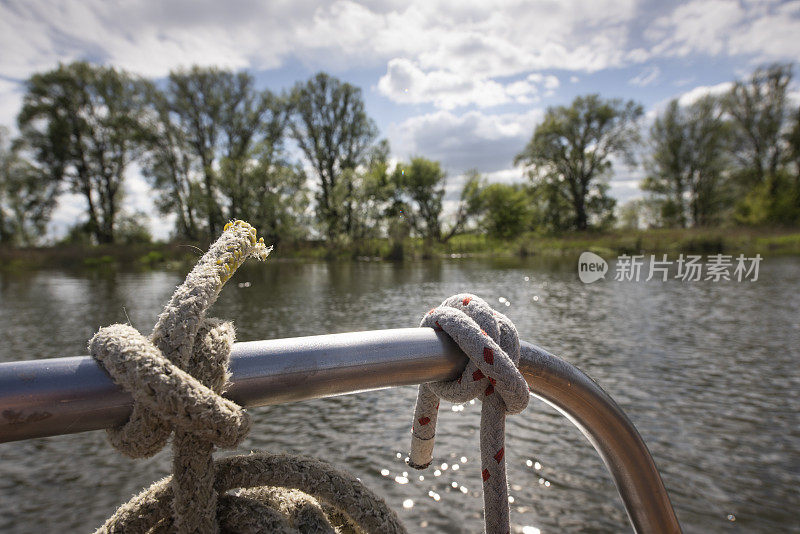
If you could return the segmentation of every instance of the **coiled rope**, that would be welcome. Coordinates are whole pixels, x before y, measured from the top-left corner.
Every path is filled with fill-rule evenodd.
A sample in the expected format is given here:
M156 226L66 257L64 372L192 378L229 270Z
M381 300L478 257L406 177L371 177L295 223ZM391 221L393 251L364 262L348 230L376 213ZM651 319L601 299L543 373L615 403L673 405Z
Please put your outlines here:
M107 430L110 443L123 454L135 458L149 457L161 450L173 434L173 474L151 485L122 506L95 532L100 533L144 533L167 532L210 534L221 532L252 533L314 533L359 532L389 534L406 532L395 513L378 497L353 476L317 459L283 454L259 453L213 460L214 449L237 447L250 429L250 418L242 408L221 396L229 377L228 364L234 337L233 324L205 316L227 280L248 257L265 260L270 251L249 224L239 220L229 224L175 292L161 314L149 338L128 325L117 324L100 329L88 343L91 354L116 382L132 394L135 405L126 424ZM449 298L426 315L421 325L446 331L470 358L459 380L420 385L413 426L409 464L416 468L426 468L432 460L435 429L440 397L459 404L477 398L483 401L480 438L486 533L509 533L509 515L505 468L504 427L506 414L522 411L528 403L528 386L516 367L521 352L514 324L479 298L465 293Z
M406 532L395 513L383 501L352 476L316 459L264 453L230 457L214 461L212 454L216 447L234 448L246 436L251 424L245 410L220 395L228 378L228 361L235 334L232 324L205 316L227 280L249 256L264 260L270 251L249 224L238 221L227 224L223 233L179 286L160 316L149 339L128 325L117 324L100 329L88 344L91 354L118 383L131 393L135 401L131 417L123 426L108 430L109 441L118 451L135 458L149 457L162 449L173 432L173 475L155 483L122 506L96 532L101 533L131 533L170 532L211 534L219 532L256 533L334 533L337 526L372 533L399 533Z

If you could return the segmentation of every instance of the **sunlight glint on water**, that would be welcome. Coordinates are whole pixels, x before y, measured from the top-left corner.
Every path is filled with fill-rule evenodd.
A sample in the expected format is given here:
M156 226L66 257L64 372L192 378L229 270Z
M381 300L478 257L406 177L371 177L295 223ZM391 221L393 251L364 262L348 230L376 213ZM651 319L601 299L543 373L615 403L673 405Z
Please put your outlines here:
M799 532L795 510L800 509L800 399L800 335L799 258L765 260L757 284L616 283L603 280L587 287L578 281L572 265L549 264L536 260L302 264L272 262L243 269L225 290L211 315L234 320L240 341L362 330L416 326L423 313L449 295L468 290L485 298L513 320L522 336L570 360L599 382L629 414L652 451L686 532L716 532L737 526L748 532ZM412 532L480 532L483 519L477 430L481 403L442 404L433 466L414 472L405 463L416 388L406 387L252 410L253 428L241 451L264 449L317 455L348 469L387 499ZM0 445L0 532L92 531L122 502L169 471L169 451L138 462L114 454L101 431ZM126 320L123 305L133 325L146 333L181 277L175 273L72 273L52 271L0 275L0 361L84 354L86 342L100 326ZM582 435L562 416L534 398L525 414L507 418L507 455L514 532L629 532L626 515L604 466Z

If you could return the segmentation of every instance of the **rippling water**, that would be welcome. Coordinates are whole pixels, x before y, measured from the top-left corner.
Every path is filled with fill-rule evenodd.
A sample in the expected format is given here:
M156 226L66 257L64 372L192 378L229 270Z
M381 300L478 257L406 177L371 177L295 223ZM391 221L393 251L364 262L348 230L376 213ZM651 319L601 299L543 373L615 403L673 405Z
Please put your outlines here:
M471 291L494 303L515 322L522 336L577 364L604 387L627 412L650 447L685 532L800 532L800 295L800 258L765 259L758 282L579 283L573 264L548 264L534 260L395 263L269 263L242 269L224 291L212 314L235 321L240 341L417 325L423 313L452 293ZM416 388L406 387L252 410L255 425L241 450L264 449L316 455L351 470L395 507L411 532L480 532L482 525L478 441L479 403L455 407L443 402L434 466L423 472L410 471L404 464ZM113 452L101 431L0 445L0 532L92 531L123 501L170 470L167 451L147 460L130 461ZM151 329L158 312L182 277L172 272L124 273L75 273L51 271L0 275L0 362L84 354L86 341L102 325L129 320L143 332ZM508 418L507 456L514 532L624 532L630 530L617 493L600 459L578 430L551 408L535 400L524 414Z

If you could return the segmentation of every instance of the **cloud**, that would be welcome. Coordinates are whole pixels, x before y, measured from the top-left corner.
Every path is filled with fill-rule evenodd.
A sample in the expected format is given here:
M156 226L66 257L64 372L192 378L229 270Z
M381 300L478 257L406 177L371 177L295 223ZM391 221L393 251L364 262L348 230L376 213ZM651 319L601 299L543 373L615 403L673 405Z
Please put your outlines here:
M653 55L685 57L694 54L737 56L750 56L754 61L785 60L800 55L800 9L800 2L779 3L775 2L741 2L737 0L693 0L675 8L670 14L659 18L645 31L645 36L653 45L651 51Z
M496 82L484 79L476 79L454 72L441 70L424 72L412 61L400 57L389 61L386 74L379 79L378 88L382 94L399 103L431 103L440 108L449 109L470 104L475 104L481 107L493 106L508 103L510 99L504 87Z
M628 201L635 199L644 197L645 195L640 186L641 181L636 179L629 180L623 180L613 181L609 183L608 195L617 200L617 206L621 205Z
M733 82L724 82L713 85L698 86L658 102L645 111L645 115L641 123L642 131L646 133L658 115L664 112L671 100L678 99L679 105L684 106L689 106L699 100L703 97L709 95L720 96L728 92L733 85Z
M730 53L735 54L755 53L759 61L792 58L800 57L800 6L800 2L795 1L777 7L773 12L761 16L752 21L744 31L735 33L730 36Z
M657 19L647 31L646 36L652 41L658 41L652 50L657 54L684 56L697 52L716 56L725 50L729 33L745 19L745 10L737 0L694 0L676 7L671 14Z
M22 89L20 84L2 79L0 77L0 125L8 127L12 134L16 134L16 116L21 107L22 101Z
M509 83L504 85L492 80L478 78L447 70L440 70L425 72L415 63L406 59L396 58L389 61L386 74L379 79L378 89L382 94L399 103L431 103L441 109L449 110L460 106L475 105L482 108L511 103L529 104L539 100L540 85L545 91L545 96L550 96L559 85L559 79L552 75L545 75L534 73L521 80Z
M718 96L728 93L733 85L733 82L724 82L710 86L699 86L683 93L678 98L680 106L688 106L696 102L705 96L711 95Z
M482 107L513 103L532 103L542 96L541 83L525 78L555 70L590 73L609 68L628 67L663 56L742 54L768 58L792 58L800 56L800 2L782 4L733 0L695 0L679 5L644 28L645 42L636 39L645 18L643 0L569 0L547 3L512 0L491 3L467 1L455 4L443 0L407 1L392 0L260 2L256 0L231 0L222 4L176 0L168 2L143 1L120 3L101 0L8 0L0 4L0 49L4 50L0 75L20 81L34 72L51 68L59 61L82 59L111 63L145 76L160 77L177 67L193 64L266 70L300 62L308 70L386 69L379 85L381 92L398 103L431 103L442 109L471 105ZM631 79L631 83L647 85L652 72Z
M645 87L655 82L660 75L661 71L658 66L649 66L642 71L636 76L628 81L629 83L638 87Z
M615 31L635 16L634 0L573 0L540 7L521 0L509 0L496 7L479 2L463 2L456 5L442 1L410 2L358 2L343 0L322 4L308 0L263 3L255 0L231 0L222 4L187 1L118 3L99 0L65 0L60 2L9 0L0 7L0 42L4 51L3 74L25 78L31 71L51 67L56 61L86 58L117 64L142 74L159 76L176 66L194 63L236 67L271 68L292 56L319 67L338 60L350 66L387 61L396 56L418 61L425 70L439 70L445 67L458 72L483 73L486 77L507 76L533 69L564 68L596 70L619 60L625 39Z
M510 168L514 158L525 146L533 132L535 126L543 116L542 109L534 109L524 113L488 114L473 110L458 115L448 111L439 111L410 118L399 124L390 126L389 137L396 154L402 158L418 155L441 161L446 169L458 173L474 168L482 172L492 172Z
M569 0L543 6L522 0L507 0L497 5L473 2L420 1L416 2L384 1L357 2L342 0L321 4L308 0L263 3L255 0L232 0L223 4L199 3L189 1L116 3L99 0L65 0L61 2L10 0L0 4L0 48L4 51L0 75L21 81L36 72L52 68L58 63L82 59L112 64L151 78L165 76L171 69L192 64L268 70L297 60L310 69L387 68L385 90L397 97L395 77L412 76L417 91L401 102L437 102L444 108L471 103L533 102L533 98L519 82L508 88L496 78L524 76L554 68L592 72L626 62L627 26L636 16L635 0Z

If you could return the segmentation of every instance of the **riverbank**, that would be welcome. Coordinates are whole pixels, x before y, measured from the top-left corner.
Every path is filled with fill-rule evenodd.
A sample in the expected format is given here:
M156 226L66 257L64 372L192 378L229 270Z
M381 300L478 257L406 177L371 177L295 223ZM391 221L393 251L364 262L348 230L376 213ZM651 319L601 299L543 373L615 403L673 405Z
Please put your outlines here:
M281 260L341 260L370 261L476 257L521 257L535 255L570 258L587 249L606 257L624 254L713 254L717 253L771 256L800 255L800 230L771 228L714 228L710 229L656 229L636 231L622 230L574 233L555 236L527 233L510 240L494 239L484 235L466 234L455 236L446 243L433 243L417 238L409 238L400 243L384 239L363 240L355 244L332 247L323 242L313 241L282 243L276 246L274 258ZM207 245L203 243L175 243L88 246L82 245L64 245L30 248L0 248L0 268L9 270L53 268L81 268L182 269L192 265Z

